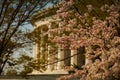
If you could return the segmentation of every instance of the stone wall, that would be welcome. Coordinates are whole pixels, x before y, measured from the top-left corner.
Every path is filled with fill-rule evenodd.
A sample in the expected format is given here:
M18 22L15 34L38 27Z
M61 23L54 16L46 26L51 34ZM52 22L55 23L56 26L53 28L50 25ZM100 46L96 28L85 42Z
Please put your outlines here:
M47 75L29 75L25 77L21 76L0 76L0 80L57 80L55 79L61 76L64 76L62 74L58 75L60 74L55 75L57 74L51 74ZM71 79L72 80L79 80L78 76L77 78Z

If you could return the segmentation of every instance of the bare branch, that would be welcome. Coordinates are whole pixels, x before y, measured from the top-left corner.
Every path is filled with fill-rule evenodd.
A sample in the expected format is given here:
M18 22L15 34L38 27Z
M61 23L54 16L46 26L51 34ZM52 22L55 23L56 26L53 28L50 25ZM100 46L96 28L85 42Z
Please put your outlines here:
M2 18L0 22L0 28L1 26L4 21L5 16L7 12L7 10L10 4L8 3L5 8L5 10Z
M3 11L5 4L7 0L4 0L3 5L2 3L2 7L0 13L0 18L1 18Z
M2 40L1 49L0 56L1 54L4 49L4 44L6 43L4 43L9 29L11 24L12 24L13 21L15 17L19 11L22 6L24 2L23 1L19 3L17 7L13 12L11 18L8 23L7 27L5 31L5 34Z

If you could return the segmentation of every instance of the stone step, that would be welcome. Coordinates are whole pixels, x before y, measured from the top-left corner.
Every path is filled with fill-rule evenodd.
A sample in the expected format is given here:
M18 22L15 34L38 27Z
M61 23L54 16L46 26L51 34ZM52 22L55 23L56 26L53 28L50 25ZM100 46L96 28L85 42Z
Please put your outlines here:
M66 75L64 74L47 74L49 75L45 74L37 74L39 75L34 75L20 76L0 76L0 80L56 80L56 78L60 78L58 77ZM81 80L79 78L75 78L73 79L69 79L72 80Z

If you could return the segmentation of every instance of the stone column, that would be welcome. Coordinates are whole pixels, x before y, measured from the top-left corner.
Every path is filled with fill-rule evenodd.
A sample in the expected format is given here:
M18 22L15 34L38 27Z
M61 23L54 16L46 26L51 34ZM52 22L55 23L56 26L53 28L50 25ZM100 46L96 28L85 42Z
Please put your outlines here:
M59 70L62 69L62 67L64 66L64 60L63 60L64 59L64 50L62 50L61 46L58 47L58 55L57 58L58 58L58 63L57 63L57 70ZM62 61L63 60L63 61Z
M90 60L89 58L86 54L85 56L85 64L93 63L92 62L91 58Z
M47 69L50 70L52 69L52 65L50 65L51 58L50 57L50 50L51 46L49 44L48 46L48 64Z
M50 65L51 61L50 53L51 47L51 46L52 45L48 44L48 64L47 68L48 70L52 70L52 65ZM48 25L48 29L51 29L51 25L53 24L49 23ZM52 37L51 36L51 34L48 34L48 38Z
M71 67L73 65L77 65L77 50L72 49L71 52Z
M51 29L52 27L52 23L49 23L48 25L48 29ZM49 38L53 36L49 33L48 36Z
M64 65L64 61L60 61L63 59L64 59L64 51L61 46L62 45L58 45L58 50L57 59L58 57L57 70L63 69L62 68ZM59 21L58 23L58 27L61 28L62 25ZM62 32L59 30L58 33L59 34Z
M92 62L92 61L89 57L89 53L91 53L91 47L90 46L86 48L86 52L87 51L85 55L85 64L93 63Z
M33 46L33 55L34 59L37 59L38 49L38 44L36 42Z
M61 23L58 23L58 27L61 29L62 25ZM61 30L58 30L58 33L60 36Z
M40 47L40 58L41 60L44 54L43 53L44 48L42 47Z

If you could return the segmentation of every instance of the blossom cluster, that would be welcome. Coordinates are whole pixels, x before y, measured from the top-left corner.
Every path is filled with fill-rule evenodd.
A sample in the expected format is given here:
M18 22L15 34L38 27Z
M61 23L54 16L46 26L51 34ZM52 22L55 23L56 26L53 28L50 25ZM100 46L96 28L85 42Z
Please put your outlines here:
M120 16L118 12L119 10L118 5L109 5L105 4L100 7L99 6L99 11L102 13L98 15L99 14L94 15L96 10L94 6L90 4L88 5L86 5L87 11L82 14L79 13L79 8L78 6L77 11L75 7L74 9L75 1L76 0L63 0L64 4L62 6L57 12L57 17L61 18L62 19L61 23L64 24L61 26L60 35L53 35L55 36L53 40L55 42L59 44L63 45L63 48L68 47L71 49L77 49L80 47L84 46L86 50L86 58L90 59L92 61L89 63L85 64L82 68L82 70L75 70L76 73L68 76L64 76L58 79L61 80L69 80L67 79L74 77L79 76L82 78L79 80L109 80L120 79L120 57L120 35L118 31L119 31L120 27L119 20ZM59 28L56 28L55 31L59 30Z

